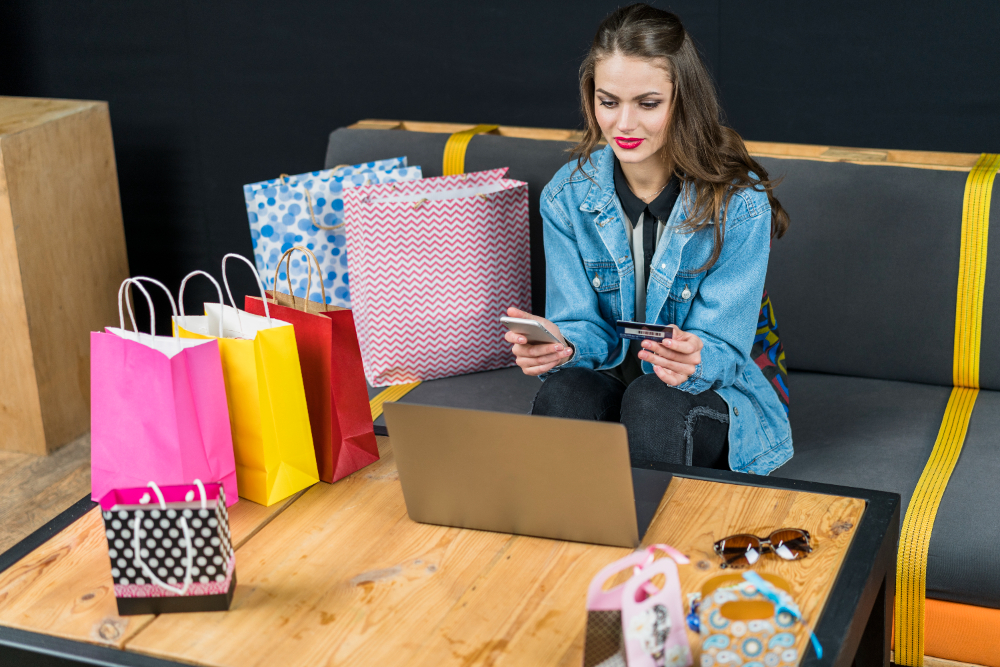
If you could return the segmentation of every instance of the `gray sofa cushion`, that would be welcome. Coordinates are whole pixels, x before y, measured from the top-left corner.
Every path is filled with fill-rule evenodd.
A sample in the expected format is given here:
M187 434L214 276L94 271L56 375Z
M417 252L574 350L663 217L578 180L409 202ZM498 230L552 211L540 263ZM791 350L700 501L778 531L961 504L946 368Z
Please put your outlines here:
M765 158L760 160L772 177L785 177L776 192L792 221L786 237L773 243L767 279L790 368L951 386L955 315L964 189L967 172ZM998 340L1000 330L1000 237L992 234L984 304L983 341ZM982 346L981 386L1000 390L1000 349L992 345ZM1000 220L998 197L993 197L993 220Z
M776 476L900 493L904 513L935 441L950 393L950 388L912 383L799 372L792 372L789 381L796 400L790 413L796 455L772 475ZM995 547L1000 530L996 480L1000 478L1000 458L997 454L997 435L1000 431L1000 392L981 391L971 420L967 439L936 517L928 556L927 597L1000 609L1000 550Z

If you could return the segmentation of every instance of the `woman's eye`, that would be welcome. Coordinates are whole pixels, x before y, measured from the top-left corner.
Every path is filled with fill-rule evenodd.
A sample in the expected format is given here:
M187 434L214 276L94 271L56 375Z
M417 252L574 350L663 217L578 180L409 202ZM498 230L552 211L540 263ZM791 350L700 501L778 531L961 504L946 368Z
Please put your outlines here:
M655 109L659 106L659 102L642 102L641 105L643 109L651 110Z
M600 100L600 105L606 108L613 108L616 106L616 102L612 100Z

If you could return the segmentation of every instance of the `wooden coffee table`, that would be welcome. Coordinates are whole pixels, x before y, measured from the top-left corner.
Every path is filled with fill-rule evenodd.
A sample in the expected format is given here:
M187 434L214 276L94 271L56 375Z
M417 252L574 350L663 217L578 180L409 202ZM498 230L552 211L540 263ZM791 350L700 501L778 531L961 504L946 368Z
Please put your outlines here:
M321 483L269 509L243 500L231 508L231 528L237 552L238 584L231 611L122 617L117 616L102 519L86 498L0 558L0 662L5 666L28 664L92 664L149 667L185 664L237 667L319 665L582 665L587 584L602 566L630 552L625 549L419 524L407 517L389 438L379 437L381 461L333 485ZM825 653L819 661L801 637L802 665L882 665L888 665L900 503L899 495L772 478L663 466L675 475L643 544L666 542L689 554L692 564L679 567L684 591L692 591L721 570L710 546L718 538L741 531L764 535L779 527L803 527L814 535L815 551L805 560L790 563L766 556L755 567L792 581L803 615L814 624Z

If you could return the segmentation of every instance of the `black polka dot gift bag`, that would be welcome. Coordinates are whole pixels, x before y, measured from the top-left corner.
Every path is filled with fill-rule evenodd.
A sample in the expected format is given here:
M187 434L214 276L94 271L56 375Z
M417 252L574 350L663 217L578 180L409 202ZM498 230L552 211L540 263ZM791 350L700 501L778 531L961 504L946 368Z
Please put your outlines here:
M105 526L112 574L119 615L228 610L236 587L235 554L232 545L224 489L220 483L205 484L196 479L193 484L160 487L153 481L145 487L112 490L100 499L100 505Z

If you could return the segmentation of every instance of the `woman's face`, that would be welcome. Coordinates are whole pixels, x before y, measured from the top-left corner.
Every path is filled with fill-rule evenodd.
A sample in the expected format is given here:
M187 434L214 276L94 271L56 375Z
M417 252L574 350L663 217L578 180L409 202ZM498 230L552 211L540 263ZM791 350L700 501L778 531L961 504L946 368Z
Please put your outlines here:
M659 152L666 140L666 132L673 90L673 85L666 70L647 61L615 54L599 61L595 67L595 115L605 139L622 163L639 163L651 158L658 159Z

